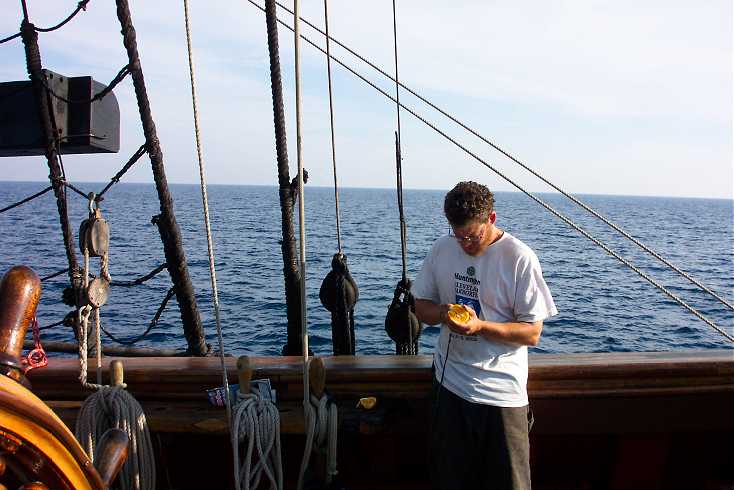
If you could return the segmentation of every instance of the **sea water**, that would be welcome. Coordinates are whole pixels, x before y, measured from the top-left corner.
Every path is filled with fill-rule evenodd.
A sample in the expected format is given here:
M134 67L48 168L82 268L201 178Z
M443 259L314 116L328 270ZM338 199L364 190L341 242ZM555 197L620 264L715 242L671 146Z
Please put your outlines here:
M542 338L535 352L562 353L731 348L732 343L625 266L523 194L499 192L496 196L497 224L535 249L560 314L545 322ZM209 185L209 197L222 327L226 351L235 354L278 355L287 337L279 202L277 187ZM734 301L733 200L581 195L576 196L730 302ZM402 269L396 190L340 188L341 238L351 272L359 287L360 297L354 311L357 351L361 354L393 354L394 346L384 331L384 318ZM110 272L114 281L132 281L166 261L159 234L150 217L160 212L154 185L120 183L111 188L102 204L103 216L111 223ZM52 191L35 200L0 215L0 272L16 264L30 265L43 277L68 266ZM330 314L319 304L318 293L337 247L333 189L307 186L305 196L307 309L311 349L318 354L331 354ZM734 315L728 309L559 194L539 194L541 198L661 283L730 334L734 333ZM217 345L205 228L199 186L171 185L176 214L208 342ZM112 286L108 304L101 309L102 323L111 334L130 339L145 330L171 285L166 271L137 287ZM444 191L405 190L404 203L407 226L407 265L409 277L414 279L433 241L450 230L442 213ZM170 301L156 326L137 345L144 347L186 348L175 298ZM68 282L66 273L45 282L37 316L42 327L60 321L70 309L61 302L61 292ZM0 182L0 209L44 188L48 183ZM86 199L69 191L68 200L74 234L87 213ZM42 331L42 339L72 341L71 329L60 326ZM438 329L426 328L420 338L420 353L431 353ZM101 190L103 184L79 183L84 192ZM99 260L91 259L93 273L99 272Z

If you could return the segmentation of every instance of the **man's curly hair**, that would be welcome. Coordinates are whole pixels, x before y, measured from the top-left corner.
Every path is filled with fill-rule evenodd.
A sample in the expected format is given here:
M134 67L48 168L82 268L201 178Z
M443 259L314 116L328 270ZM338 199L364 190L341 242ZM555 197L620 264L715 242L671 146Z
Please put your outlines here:
M452 190L446 194L444 202L444 213L449 222L453 226L463 226L473 221L486 222L494 209L494 197L491 191L485 186L472 181L459 182Z

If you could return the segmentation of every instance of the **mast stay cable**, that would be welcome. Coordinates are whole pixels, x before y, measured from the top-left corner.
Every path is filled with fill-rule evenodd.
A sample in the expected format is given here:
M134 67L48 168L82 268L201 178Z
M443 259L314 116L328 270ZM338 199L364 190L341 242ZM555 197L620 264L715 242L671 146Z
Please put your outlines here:
M393 81L413 96L479 139L521 167L595 217L600 220L652 256L696 286L701 290L714 298L731 310L734 310L734 305L659 254L624 230L619 226L580 200L564 190L502 148L485 137L475 130L398 80L371 61L350 48L335 38L330 38L333 42L366 64L391 81ZM301 20L324 37L328 35L318 27L305 19ZM278 6L292 15L292 11L277 1ZM253 0L247 0L252 4L259 7Z
M591 241L635 272L674 301L686 309L702 321L710 326L733 343L734 337L710 320L647 274L639 269L604 243L590 234L564 215L545 202L528 191L498 170L486 161L410 108L400 102L400 107L443 137L503 179L514 187L528 196L565 223ZM332 55L332 59L355 76L397 104L395 98L339 59ZM305 41L319 51L325 54L325 50L305 36L300 35ZM292 27L278 18L279 23L290 30L295 31ZM261 10L265 10L253 0L247 0Z

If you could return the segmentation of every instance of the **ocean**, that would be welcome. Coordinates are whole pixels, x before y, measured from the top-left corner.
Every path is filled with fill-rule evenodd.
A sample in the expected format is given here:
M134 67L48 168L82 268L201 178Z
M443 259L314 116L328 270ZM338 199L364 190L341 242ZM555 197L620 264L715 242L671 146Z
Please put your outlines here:
M545 322L541 343L530 352L571 353L733 348L723 336L521 193L496 193L497 224L532 247L537 254L560 314ZM279 355L287 335L280 244L280 212L277 187L209 185L209 198L225 348L230 354ZM730 302L734 301L734 200L578 195L576 196ZM394 346L384 331L384 318L402 269L397 203L395 190L343 188L339 191L342 243L361 295L354 311L358 354L393 354ZM150 218L160 211L154 184L120 184L112 187L101 206L111 228L110 271L113 281L130 281L146 274L165 260L159 235ZM0 214L0 272L14 265L26 264L45 277L68 266L52 191L33 201ZM333 188L306 187L307 308L311 350L324 356L331 353L330 315L319 303L318 292L337 247ZM730 310L557 193L538 195L682 298L729 333L734 333L734 316ZM201 197L198 185L170 185L181 230L190 270L208 342L217 345ZM114 286L100 316L106 329L120 338L134 338L146 329L171 284L166 271L137 287ZM408 276L414 279L432 242L449 229L442 212L443 190L405 190L404 203L408 234ZM156 327L137 346L186 349L175 298L169 302ZM60 321L70 309L61 302L61 292L68 282L65 274L45 282L37 316L42 327ZM49 185L37 182L0 182L0 209ZM75 232L86 215L86 199L69 191L70 218ZM42 340L72 341L69 328L60 326L42 331ZM420 338L420 353L432 353L438 329L426 328ZM105 184L78 183L81 190L98 192ZM99 260L92 259L92 272L99 273Z

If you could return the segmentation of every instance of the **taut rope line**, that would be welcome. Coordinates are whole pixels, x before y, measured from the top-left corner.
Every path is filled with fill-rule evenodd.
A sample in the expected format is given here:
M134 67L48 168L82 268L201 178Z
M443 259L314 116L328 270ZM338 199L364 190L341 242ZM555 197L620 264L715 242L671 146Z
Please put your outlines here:
M503 179L535 201L550 212L624 264L702 321L710 326L729 340L734 342L734 337L719 327L662 285L615 252L606 245L581 228L572 221L543 201L532 194L488 163L483 159L408 107L400 103L401 108L407 111L413 116L473 158L484 165ZM392 101L397 103L394 97L337 58L332 55L332 59L348 71ZM309 39L304 36L300 36L308 43L316 49L325 54L325 50ZM294 29L278 18L279 23L292 31ZM252 0L247 0L255 5L262 10L263 9Z
M550 181L542 175L464 123L398 80L369 60L336 39L331 38L332 41L352 55L401 87L415 97L488 145L551 187L635 244L640 248L670 268L706 293L710 295L730 309L734 311L734 305L703 284L699 281L680 269L669 261L589 206ZM316 26L305 19L301 20L324 37L328 35ZM292 15L292 11L285 6L276 2L278 6ZM263 10L259 5L252 0L247 0L252 4ZM322 50L305 37L304 39L318 49ZM344 64L335 59L333 59L346 68ZM283 25L288 26L279 20Z
M407 285L407 253L406 248L407 232L404 217L402 194L402 167L401 140L400 97L400 88L398 72L398 57L397 38L396 15L396 2L393 0L392 4L393 14L394 54L395 76L395 96L397 121L396 142L396 164L397 196L399 209L400 223L401 246L402 266L402 282ZM413 339L411 338L411 344Z
M230 430L230 437L232 444L232 449L235 460L237 455L236 432L232 430L231 396L229 386L226 364L224 358L224 350L216 273L213 243L211 229L205 170L200 132L200 127L196 86L195 67L192 47L188 0L183 0L188 58L191 87L191 93L195 133L199 171L200 182L207 241L210 276L213 295L213 301L219 350L220 366L222 374L222 385L225 392L225 401L227 425ZM239 490L238 469L235 464L235 480Z
M300 267L302 339L303 359L304 396L303 400L304 407L308 406L309 398L308 373L308 359L309 355L307 315L306 310L306 286L305 282L306 274L305 220L305 214L303 170L303 158L301 129L302 125L301 118L300 47L300 40L299 23L297 19L292 29L294 33L296 112L296 133L298 176L299 228L299 251ZM294 10L298 19L299 5L299 0L294 0Z
M342 247L340 229L340 212L337 177L335 141L335 131L332 86L331 63L330 46L328 34L329 30L328 0L324 0L325 29L327 34L326 41L327 74L328 82L329 104L330 119L331 141L333 176L334 182L335 207L336 225L336 229L338 248L339 253L342 253Z

